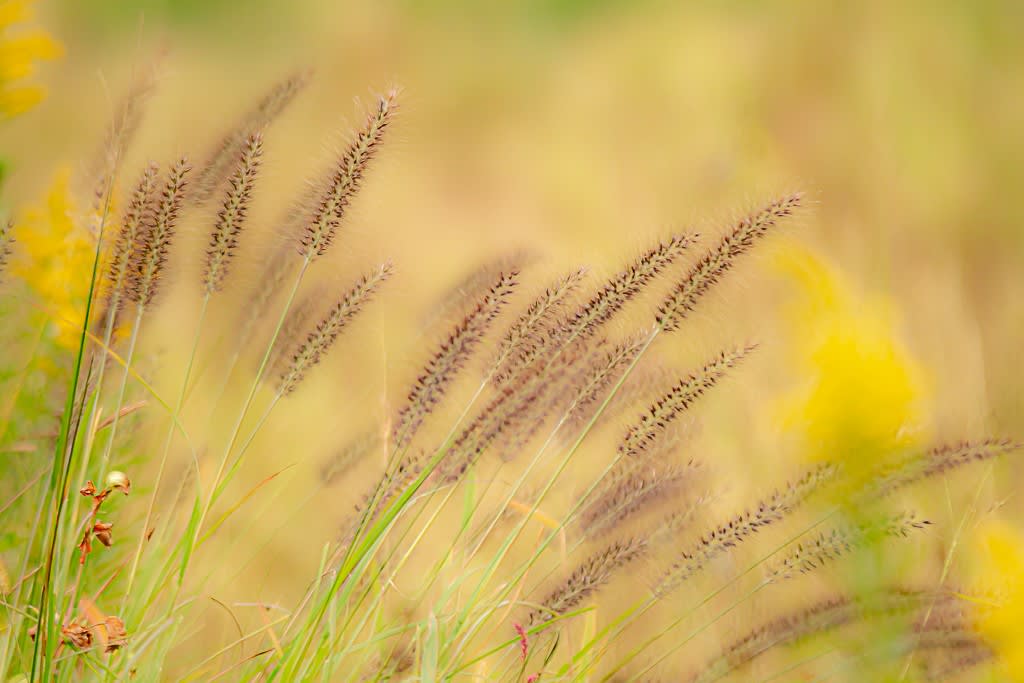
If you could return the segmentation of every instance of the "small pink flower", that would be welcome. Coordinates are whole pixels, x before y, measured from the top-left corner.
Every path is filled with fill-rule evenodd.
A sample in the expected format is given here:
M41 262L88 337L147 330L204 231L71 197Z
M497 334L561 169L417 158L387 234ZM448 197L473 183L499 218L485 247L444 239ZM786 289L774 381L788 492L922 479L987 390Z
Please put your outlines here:
M514 628L519 637L521 657L525 662L528 652L528 642L526 630L520 623L513 623Z

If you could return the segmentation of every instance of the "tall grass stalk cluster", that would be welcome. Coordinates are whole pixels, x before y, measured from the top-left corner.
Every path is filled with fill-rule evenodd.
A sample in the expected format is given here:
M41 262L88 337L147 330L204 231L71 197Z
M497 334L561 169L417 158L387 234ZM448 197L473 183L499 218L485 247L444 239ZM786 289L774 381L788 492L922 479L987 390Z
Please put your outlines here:
M302 597L293 604L222 604L239 628L222 641L195 643L196 615L212 599L196 554L224 549L223 562L234 561L229 529L266 491L233 489L255 442L282 402L304 401L303 386L343 335L359 338L364 311L386 307L402 263L368 264L330 295L306 288L311 269L343 250L350 213L399 119L397 92L377 96L330 167L311 170L309 189L283 217L259 216L252 200L278 192L263 170L273 164L270 123L301 93L310 76L301 72L277 84L209 152L128 168L125 159L152 84L144 79L130 89L104 143L104 159L83 180L91 213L78 217L95 246L77 339L41 391L16 372L4 380L3 394L45 397L36 420L10 408L0 416L6 487L0 497L4 531L16 542L1 557L0 681L154 680L371 681L394 680L614 681L657 680L795 680L945 680L990 668L1000 654L974 627L988 601L959 589L946 561L940 578L923 572L897 584L877 566L889 549L936 527L907 505L909 489L1017 450L1012 440L985 438L868 456L856 468L826 453L804 470L782 471L743 506L723 514L715 499L726 482L687 441L688 417L709 393L723 391L758 356L758 345L742 338L691 368L672 368L658 358L659 346L686 344L697 317L729 316L704 304L709 293L806 206L804 193L784 193L752 209L711 238L684 229L624 258L619 270L602 279L575 263L547 283L519 253L480 268L448 302L415 361L421 369L378 423L352 439L320 473L351 504L334 538L308 540L322 549L320 566L296 580ZM156 311L167 304L169 275L193 272L198 325L174 342L189 352L171 389L154 390L154 359L141 353ZM255 286L235 276L236 265L256 262L248 231L253 221L273 221L286 246L274 247ZM28 307L9 265L20 249L6 220L0 228L0 296ZM227 340L207 339L211 310L230 291L242 291L245 302ZM220 430L185 418L199 387ZM347 477L355 466L374 469L375 484L365 489ZM183 249L181 235L201 235L206 253ZM629 330L624 308L647 321Z

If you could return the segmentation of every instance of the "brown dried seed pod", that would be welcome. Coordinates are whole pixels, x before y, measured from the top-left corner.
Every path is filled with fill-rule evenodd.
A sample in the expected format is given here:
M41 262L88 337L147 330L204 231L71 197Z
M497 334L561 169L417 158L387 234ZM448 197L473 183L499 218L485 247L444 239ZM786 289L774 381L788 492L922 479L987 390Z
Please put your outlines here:
M801 203L803 194L796 193L779 198L744 218L709 252L693 267L686 278L679 282L660 306L656 319L659 326L665 331L672 331L678 328L687 315L693 310L701 297L731 268L738 257L749 250L757 240L765 236L770 228L780 220L792 214Z

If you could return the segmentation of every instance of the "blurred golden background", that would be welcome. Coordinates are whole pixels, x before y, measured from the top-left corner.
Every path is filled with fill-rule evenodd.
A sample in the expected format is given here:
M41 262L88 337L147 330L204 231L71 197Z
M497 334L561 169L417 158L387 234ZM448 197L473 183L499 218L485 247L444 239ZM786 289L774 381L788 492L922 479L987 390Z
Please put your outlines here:
M267 86L297 69L313 68L311 85L267 132L266 171L257 197L252 230L263 237L242 247L240 271L252 286L261 257L277 246L278 219L363 116L353 99L400 86L401 115L330 257L312 276L323 287L342 286L387 257L398 271L367 319L269 422L237 486L238 495L285 467L274 498L255 502L231 524L235 550L205 558L232 599L295 601L316 569L323 543L336 536L339 516L361 496L378 462L342 486L319 483L324 462L398 403L425 354L416 350L444 328L430 321L442 298L480 264L511 252L528 253L535 285L575 263L606 276L660 235L695 228L709 237L762 198L795 188L807 191L810 208L757 259L748 260L659 354L675 367L688 368L724 345L757 341L763 348L702 409L690 440L729 488L723 510L785 477L810 449L827 449L853 438L942 439L1024 433L1024 400L1018 355L1024 344L1024 137L1024 5L1012 2L668 2L653 0L379 0L372 2L169 0L140 2L54 0L37 3L40 21L64 47L64 57L40 69L50 95L34 112L0 127L7 172L3 197L11 205L40 201L62 164L79 171L95 158L113 108L135 72L158 61L160 78L125 168L186 153L200 160ZM198 304L185 269L171 280L175 291L148 346L157 386L176 387ZM985 485L986 505L1020 524L1024 502L1015 496L1024 468L1010 460ZM944 551L964 505L931 504L924 493L920 504L943 524L931 544ZM233 294L214 314L224 334L245 298ZM650 306L639 306L615 326L621 332L650 318ZM178 250L202 249L207 230L198 222ZM961 503L972 496L979 475L971 474L950 496ZM192 421L214 410L198 395L187 409ZM835 345L813 346L823 326Z

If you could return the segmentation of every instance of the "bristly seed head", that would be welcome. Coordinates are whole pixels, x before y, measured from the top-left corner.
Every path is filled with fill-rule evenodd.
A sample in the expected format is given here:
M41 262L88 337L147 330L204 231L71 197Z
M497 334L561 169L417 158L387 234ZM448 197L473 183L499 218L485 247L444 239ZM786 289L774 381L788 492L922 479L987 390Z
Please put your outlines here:
M974 462L983 462L1020 449L1023 444L1007 439L989 438L973 442L966 441L937 447L923 454L917 453L886 466L850 497L855 506L861 499L872 499L890 494L895 491L924 479L939 475Z
M518 283L518 271L502 274L491 287L478 301L475 306L455 327L431 358L409 392L407 401L395 419L393 431L395 446L399 448L407 445L426 417L441 401L451 382L486 334L490 325L504 307Z
M782 219L790 215L800 206L803 194L795 193L776 200L742 219L720 242L695 265L686 278L679 282L659 308L656 320L662 331L675 331L685 318L695 307L700 298L730 269L737 258L751 248L757 240L765 236L770 228Z
M115 242L107 274L110 301L114 314L123 304L124 288L132 275L131 271L132 265L138 256L135 252L146 226L153 219L150 214L153 209L152 200L156 187L159 168L157 164L151 163L145 169L132 194L123 216L121 229Z
M544 326L523 343L520 350L496 378L499 384L510 381L519 373L528 371L537 364L543 364L546 359L594 335L601 326L609 321L625 304L636 296L696 240L699 236L677 235L656 245L614 276L595 294L566 319L557 324Z
M13 220L0 222L0 272L2 272L10 255L13 242Z
M585 269L580 268L563 277L546 289L533 301L522 315L509 327L502 340L494 366L496 384L508 380L516 364L515 360L519 352L526 346L539 343L543 329L552 322L552 318L579 286L586 273Z
M633 457L641 455L654 445L659 437L677 417L691 407L705 392L713 387L734 367L751 352L756 349L756 345L749 345L743 348L724 351L698 371L675 385L659 398L638 421L630 427L619 447L620 454Z
M641 538L632 538L614 542L585 560L561 583L547 595L541 603L544 607L531 613L528 619L529 624L539 623L565 613L584 602L587 598L611 580L615 571L643 556L648 548L648 540Z
M385 133L397 109L396 92L392 91L385 96L379 97L375 109L368 114L365 125L356 135L337 163L336 169L326 185L309 217L300 241L300 255L311 260L326 253L340 224L344 218L348 207L358 191L369 163L379 148Z
M905 538L913 531L922 529L931 524L928 520L920 520L912 511L898 515L833 529L821 533L809 541L799 543L795 549L767 571L767 581L775 581L789 579L799 574L806 574L857 549L876 543L886 538Z
M660 243L648 251L605 284L585 305L581 306L566 324L570 339L590 335L601 325L611 319L622 307L652 281L660 272L666 268L700 236L694 235L676 235Z
M655 595L659 597L666 595L703 569L710 561L737 546L762 529L778 522L805 501L807 497L821 486L835 477L837 469L830 465L824 465L810 471L800 479L758 503L754 510L741 513L704 536L690 549L682 553L665 574L654 590Z
M191 169L188 160L183 157L173 166L168 175L161 195L158 199L154 198L154 206L149 219L140 232L134 251L133 271L127 290L130 299L141 306L145 307L151 304L158 289L170 246L173 239L179 214L184 198L188 175Z
M238 236L244 225L254 186L262 159L263 142L261 132L254 132L247 137L241 151L236 167L229 180L229 184L210 239L203 281L206 293L211 294L222 289L228 268L238 246Z
M309 82L311 74L309 70L299 70L274 85L251 110L244 115L238 124L226 134L197 175L194 189L191 196L192 201L201 204L213 197L246 144L248 136L254 131L260 131L266 128L275 118L279 116Z
M327 314L307 336L291 357L291 361L282 373L279 390L283 395L292 392L304 377L306 372L317 364L342 331L363 308L367 304L378 287L391 276L393 269L390 262L386 262L372 273L362 277Z

